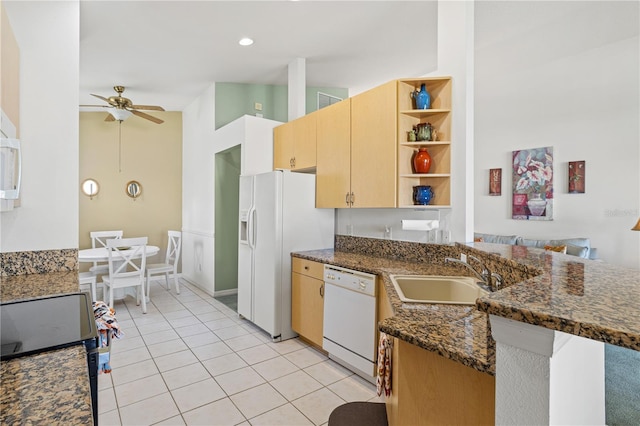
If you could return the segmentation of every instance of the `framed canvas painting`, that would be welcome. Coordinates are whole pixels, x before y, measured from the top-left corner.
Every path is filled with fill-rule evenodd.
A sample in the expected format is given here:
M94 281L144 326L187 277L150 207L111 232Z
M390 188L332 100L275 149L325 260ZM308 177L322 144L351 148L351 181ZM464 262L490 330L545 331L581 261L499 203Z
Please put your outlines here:
M553 147L547 147L512 151L512 188L513 192L512 205L512 218L520 220L552 220L553 216Z
M490 169L489 174L489 195L494 196L501 196L502 171L501 167L496 169Z
M568 163L568 192L573 194L580 193L585 193L586 164L585 161L574 161Z

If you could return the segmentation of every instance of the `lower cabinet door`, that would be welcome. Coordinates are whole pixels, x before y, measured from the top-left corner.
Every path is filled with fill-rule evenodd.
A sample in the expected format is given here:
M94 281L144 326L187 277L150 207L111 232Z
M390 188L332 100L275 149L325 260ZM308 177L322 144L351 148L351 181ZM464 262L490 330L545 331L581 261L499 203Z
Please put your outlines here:
M292 272L292 329L307 340L322 348L323 326L323 317L324 301L323 297L324 285L323 281L301 274Z

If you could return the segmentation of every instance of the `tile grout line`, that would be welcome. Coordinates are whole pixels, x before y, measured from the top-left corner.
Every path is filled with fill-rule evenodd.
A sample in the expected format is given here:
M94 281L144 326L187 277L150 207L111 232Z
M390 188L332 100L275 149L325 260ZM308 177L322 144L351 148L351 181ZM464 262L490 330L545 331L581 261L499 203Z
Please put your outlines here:
M231 397L265 384L269 385L270 389L274 391L284 399L284 403L252 417L252 419L266 414L287 405L291 405L296 411L311 423L315 424L310 417L300 410L297 406L292 403L324 388L341 401L346 402L346 400L328 387L354 375L352 371L346 376L326 385L319 381L308 372L305 369L329 360L331 359L322 354L327 359L322 359L306 366L302 367L288 359L286 355L305 349L316 351L316 349L303 343L300 348L283 353L272 348L277 355L251 364L238 353L242 351L264 345L269 348L270 339L257 337L262 335L263 331L252 325L243 324L243 320L238 321L237 313L233 312L233 316L231 316L230 308L209 295L205 296L213 300L207 300L187 283L181 280L181 287L189 290L198 299L183 301L178 298L181 295L174 295L170 290L167 292L172 298L165 299L172 302L166 305L171 305L175 302L179 303L182 309L163 313L163 309L158 307L165 304L160 302L158 305L151 301L154 311L152 315L159 314L169 326L169 330L160 330L149 333L142 333L138 327L149 324L139 324L135 321L145 317L137 314L133 315L130 308L130 304L122 303L127 310L128 316L136 329L143 345L160 376L178 411L178 414L158 421L160 423L169 419L179 416L186 425L184 414L201 408L209 404L226 399L230 401L238 412L245 419L244 421L251 423L251 421L240 409L236 404ZM247 365L220 374L227 374L250 366L252 371L265 382L258 385L247 388L233 394L229 394L221 385L213 374L204 366L204 362L210 359L203 360L198 357L194 351L194 349L214 343L223 343L230 352L240 358ZM210 401L199 406L191 408L183 413L173 395L173 391L210 379L213 379L216 384L222 391L225 396L214 401ZM292 400L290 400L276 388L272 385L273 381L301 371L307 377L319 383L320 388L303 394ZM167 372L194 364L199 364L207 371L208 377L178 387L171 390L163 374ZM290 362L296 367L296 371L269 380L254 367L260 364L278 358L282 358ZM182 352L187 350L195 357L196 361L192 363L184 365L164 371L160 371L156 358ZM218 328L217 330L234 327L241 327L248 334L224 338L218 335L215 330L211 329L205 322L230 319L234 324ZM185 303L193 303L203 302L211 306L216 310L211 312L219 312L225 317L208 321L201 319L198 315L207 315L207 311L196 313L192 311L193 307L186 306ZM186 348L165 354L154 356L149 347L155 344L161 344L167 341L176 341L178 340L187 347ZM227 343L227 340L243 337L246 336L252 336L260 341L257 345L250 346L236 350ZM219 340L199 346L193 347L187 343L184 339L188 337L211 333ZM144 337L170 330L176 334L177 338L159 342L149 345ZM177 330L181 328L191 327L196 325L203 325L207 328L206 332L193 334L188 336L182 336ZM176 327L171 322L171 320L178 320L188 317L194 317L197 321L192 324ZM121 425L122 419L120 409L116 392L116 386L111 376L110 378L111 386L116 402L116 408ZM182 310L189 312L189 314L182 317L172 318L167 318L166 314L173 312L178 312ZM146 398L127 405L131 405L164 394L163 393ZM117 386L125 385L131 381ZM225 306L222 310L220 305ZM136 362L128 365L135 365ZM161 301L165 301L164 296ZM211 358L212 360L220 356ZM367 399L370 400L375 397Z
M211 403L212 402L208 402L200 406L194 407L186 412L182 412L179 407L177 402L174 397L172 391L169 387L162 373L164 373L160 369L155 360L155 358L151 352L148 348L149 345L146 342L142 333L138 330L140 336L145 346L151 357L151 359L156 367L161 378L162 378L163 382L167 388L167 391L170 395L174 403L178 409L179 415L182 420L186 422L183 416L183 414L190 411L195 410ZM204 324L201 319L196 315L199 315L190 310L189 307L185 306L183 302L177 299L177 297L172 294L171 295L176 301L181 304L185 310L186 310L197 319L199 323L203 325L212 333L221 340L218 340L225 345L233 353L237 352L232 348L227 345L226 342L217 335L214 330L209 329L209 327ZM188 336L183 336L178 333L176 328L172 325L161 310L154 304L154 308L158 310L162 316L167 322L173 331L178 335L178 339L173 340L180 340L186 345L188 349L198 361L196 361L202 365L202 360L191 350L194 349L184 341L184 337L190 337ZM243 417L245 420L243 421L249 421L239 408L235 404L228 393L220 386L220 384L204 365L203 366L209 375L209 378L213 379L215 383L219 386L224 393L226 398L227 397L234 406ZM199 381L190 383L186 385L180 387L175 389L180 389L180 388L192 385L194 383L198 383L205 380L209 380L206 378ZM121 407L117 403L117 395L116 397L116 404L121 423L122 423L122 419L119 412ZM129 314L133 321L135 326L137 327L137 325L133 316L132 317L130 311ZM208 302L198 295L199 299L203 301L208 303ZM168 419L163 419L156 423L162 422ZM113 385L113 379L112 384L114 388L114 396L115 394L115 385ZM158 395L155 395L145 399L149 399L154 397ZM129 308L125 302L125 306L129 311ZM236 371L238 369L229 371L229 372ZM153 332L148 334L154 334ZM170 355L169 353L164 355ZM165 370L168 371L173 371L171 370ZM135 403L140 402L139 400ZM211 304L211 306L216 307ZM184 327L189 327L188 325ZM180 368L185 366L175 368ZM222 399L221 397L218 401ZM144 401L144 399L140 401ZM172 416L171 418L176 416Z

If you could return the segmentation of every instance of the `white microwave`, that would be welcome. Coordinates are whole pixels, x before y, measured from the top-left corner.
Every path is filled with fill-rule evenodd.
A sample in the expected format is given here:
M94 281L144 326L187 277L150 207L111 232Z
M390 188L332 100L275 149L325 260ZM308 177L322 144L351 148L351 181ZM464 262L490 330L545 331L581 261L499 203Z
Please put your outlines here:
M21 145L19 139L11 138L0 138L0 200L14 200L19 198L21 179Z

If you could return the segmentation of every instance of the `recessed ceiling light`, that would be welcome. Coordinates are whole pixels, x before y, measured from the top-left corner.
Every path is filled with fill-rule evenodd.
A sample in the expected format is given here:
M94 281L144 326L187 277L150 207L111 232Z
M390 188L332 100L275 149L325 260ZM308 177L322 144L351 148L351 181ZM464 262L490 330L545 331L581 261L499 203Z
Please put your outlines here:
M239 44L243 46L247 46L252 45L254 41L250 38L245 38L247 37L243 38L239 41Z

